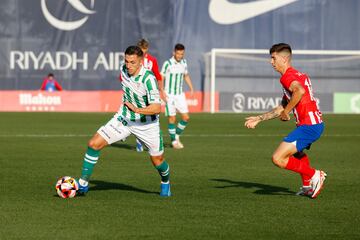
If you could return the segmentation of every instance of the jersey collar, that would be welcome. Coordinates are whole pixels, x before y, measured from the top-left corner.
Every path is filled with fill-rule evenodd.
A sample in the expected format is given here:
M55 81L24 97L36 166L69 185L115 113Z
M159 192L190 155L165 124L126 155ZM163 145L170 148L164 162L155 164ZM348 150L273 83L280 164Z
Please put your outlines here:
M176 61L176 58L175 60L174 55L171 59L172 63L177 64L181 62Z
M139 75L133 76L132 75L131 79L137 82L138 82L142 75L143 77L146 71L146 68L142 65L141 64L141 68L138 74Z

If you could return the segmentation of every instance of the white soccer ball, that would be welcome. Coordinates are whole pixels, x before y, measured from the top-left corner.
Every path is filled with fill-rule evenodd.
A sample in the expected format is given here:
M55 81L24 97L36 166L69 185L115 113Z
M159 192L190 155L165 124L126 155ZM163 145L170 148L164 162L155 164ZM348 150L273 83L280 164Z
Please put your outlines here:
M56 190L58 195L62 198L71 198L75 197L77 190L79 189L77 181L72 177L68 176L64 176L64 177L59 178L56 184Z

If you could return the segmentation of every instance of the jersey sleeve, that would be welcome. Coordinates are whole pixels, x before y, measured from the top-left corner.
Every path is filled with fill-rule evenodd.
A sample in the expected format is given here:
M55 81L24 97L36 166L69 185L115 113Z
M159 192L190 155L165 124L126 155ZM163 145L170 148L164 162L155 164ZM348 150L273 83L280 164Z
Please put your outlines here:
M184 73L185 75L189 74L188 69L187 62L184 58Z
M40 90L45 90L46 88L47 81L48 81L46 77L43 81L43 82L41 86Z
M63 90L61 85L55 80L55 86L58 91L62 91Z
M157 81L153 75L152 74L145 82L145 86L147 94L147 96L149 104L161 104L161 101L158 86Z
M281 83L285 89L289 89L292 82L295 81L296 81L296 76L292 74L288 74L290 75L287 75L283 78L281 79Z
M161 74L165 76L166 74L166 72L170 64L169 61L165 61L163 65L161 70Z

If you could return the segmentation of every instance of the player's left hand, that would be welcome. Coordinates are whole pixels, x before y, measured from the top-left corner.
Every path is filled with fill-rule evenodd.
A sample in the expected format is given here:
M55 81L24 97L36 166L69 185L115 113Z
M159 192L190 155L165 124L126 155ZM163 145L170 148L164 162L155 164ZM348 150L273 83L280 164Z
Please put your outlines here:
M280 118L281 121L289 121L290 119L290 115L284 111L282 111L279 118Z
M132 104L128 102L124 102L124 106L125 105L132 111L136 113L137 113L137 109L139 108L137 108Z
M246 120L244 126L250 129L254 129L261 120L260 119L258 116L252 116L248 117L244 120Z

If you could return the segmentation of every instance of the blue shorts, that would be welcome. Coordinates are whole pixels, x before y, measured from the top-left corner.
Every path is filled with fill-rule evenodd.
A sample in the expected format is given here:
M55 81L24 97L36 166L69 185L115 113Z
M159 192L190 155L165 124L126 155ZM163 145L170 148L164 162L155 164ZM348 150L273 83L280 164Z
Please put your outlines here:
M303 125L299 126L295 129L287 136L283 139L284 142L293 143L296 147L299 153L305 149L310 149L311 144L321 137L322 132L323 134L324 127L324 123L319 123L321 124L309 125Z

